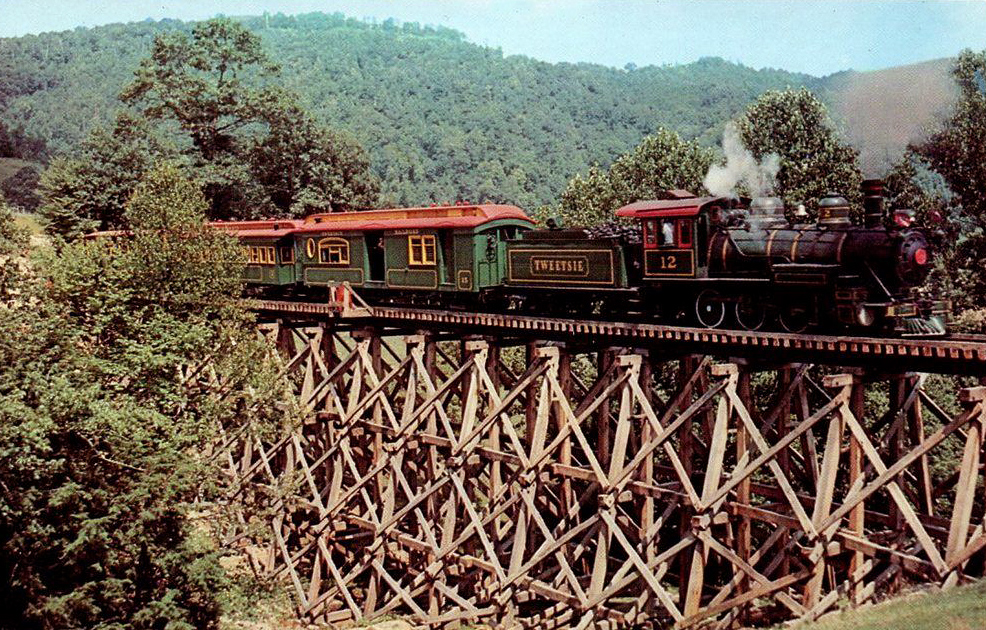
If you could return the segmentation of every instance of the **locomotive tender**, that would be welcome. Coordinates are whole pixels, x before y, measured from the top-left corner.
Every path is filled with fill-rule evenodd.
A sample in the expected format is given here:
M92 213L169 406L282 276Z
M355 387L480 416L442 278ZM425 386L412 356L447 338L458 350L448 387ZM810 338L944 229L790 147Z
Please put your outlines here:
M919 335L944 334L950 302L922 296L919 289L929 272L933 254L925 232L911 225L913 214L898 211L892 219L884 212L881 186L872 180L866 183L863 226L852 223L847 200L833 194L820 200L818 222L810 224L787 218L778 200L698 197L684 191L667 191L668 199L635 202L615 212L636 225L603 233L590 229L538 229L518 207L503 205L473 204L312 215L302 220L218 222L213 226L237 234L248 258L243 278L254 293L325 298L325 287L347 282L371 303L419 304L445 308L511 309L554 315L585 316L594 313L699 325L710 328L731 327L753 330L775 326L796 333L811 329Z

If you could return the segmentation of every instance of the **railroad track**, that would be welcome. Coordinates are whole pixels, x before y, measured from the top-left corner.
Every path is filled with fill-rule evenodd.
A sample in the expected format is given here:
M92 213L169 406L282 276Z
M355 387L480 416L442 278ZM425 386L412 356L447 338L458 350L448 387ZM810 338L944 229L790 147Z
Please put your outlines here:
M534 340L563 341L603 345L649 348L670 353L693 353L765 363L808 362L841 366L871 367L895 372L914 371L986 376L986 336L968 335L925 339L793 334L788 333L708 329L657 324L585 320L512 314L446 311L388 306L356 308L344 313L328 304L262 300L252 302L254 308L262 317L345 322L355 325L382 326L409 332L422 330L453 331L462 334L495 335Z

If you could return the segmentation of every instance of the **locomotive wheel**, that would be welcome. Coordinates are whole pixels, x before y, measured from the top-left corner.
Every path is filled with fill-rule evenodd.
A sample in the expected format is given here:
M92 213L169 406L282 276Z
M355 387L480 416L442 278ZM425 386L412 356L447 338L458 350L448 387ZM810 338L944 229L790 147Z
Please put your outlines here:
M737 323L744 329L750 331L757 331L765 324L767 312L764 303L756 298L749 296L744 296L737 301L735 307L735 314Z
M779 321L783 329L790 333L796 334L804 332L808 327L811 320L811 312L809 308L803 305L795 304L786 307L781 310L779 317Z
M707 328L716 328L722 324L725 318L725 305L720 295L717 291L710 289L706 289L700 293L696 299L695 306L695 312L699 323Z

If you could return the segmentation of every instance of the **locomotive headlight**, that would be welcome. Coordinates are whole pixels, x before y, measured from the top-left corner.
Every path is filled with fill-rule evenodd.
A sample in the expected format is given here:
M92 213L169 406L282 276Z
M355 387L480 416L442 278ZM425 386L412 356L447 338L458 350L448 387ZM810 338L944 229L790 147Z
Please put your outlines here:
M876 322L876 315L873 310L865 305L860 304L857 308L856 313L857 322L864 327L870 327Z
M928 253L926 248L922 247L916 250L913 255L913 259L914 263L920 266L925 266L928 262Z

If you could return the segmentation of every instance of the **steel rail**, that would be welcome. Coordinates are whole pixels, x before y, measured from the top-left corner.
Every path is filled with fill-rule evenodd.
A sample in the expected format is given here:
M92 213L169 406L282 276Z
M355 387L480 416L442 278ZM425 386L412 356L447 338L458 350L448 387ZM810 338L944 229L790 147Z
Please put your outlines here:
M505 335L532 340L563 341L600 345L659 349L670 353L701 354L753 362L807 362L837 366L873 367L894 372L932 372L986 376L986 338L974 336L951 338L883 338L842 335L816 335L698 328L658 324L583 320L515 314L449 311L387 306L374 306L343 313L330 304L268 300L253 300L250 307L262 317L344 322L364 326L390 327L411 332L423 330L454 331L460 334Z

